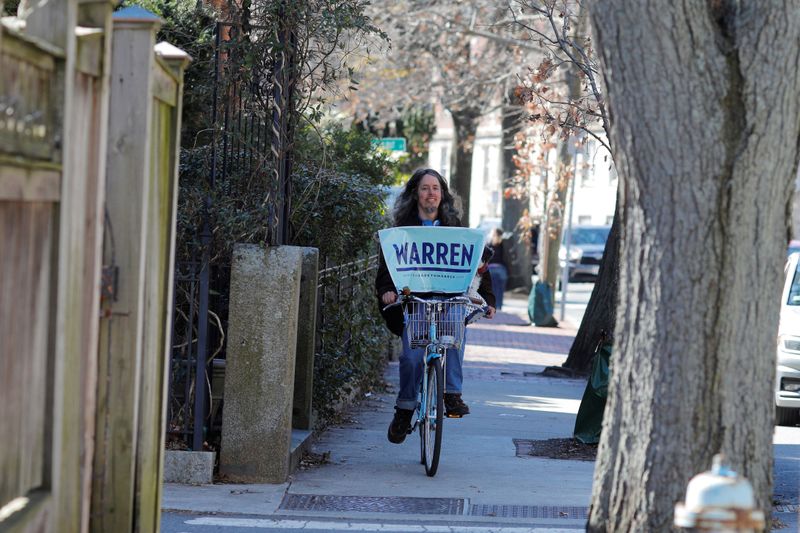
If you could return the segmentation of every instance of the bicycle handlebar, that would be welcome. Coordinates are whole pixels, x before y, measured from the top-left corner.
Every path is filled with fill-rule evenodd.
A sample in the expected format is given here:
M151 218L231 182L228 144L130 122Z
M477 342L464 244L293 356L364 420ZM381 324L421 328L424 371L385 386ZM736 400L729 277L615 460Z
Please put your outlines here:
M386 306L382 309L385 311L393 307L409 302L416 302L425 304L438 302L459 303L472 304L479 308L484 316L489 312L489 306L483 301L484 305L479 305L467 296L456 296L441 300L435 299L426 299L420 298L414 295L407 295L399 294L397 300L393 303ZM469 321L471 323L474 319L474 318Z

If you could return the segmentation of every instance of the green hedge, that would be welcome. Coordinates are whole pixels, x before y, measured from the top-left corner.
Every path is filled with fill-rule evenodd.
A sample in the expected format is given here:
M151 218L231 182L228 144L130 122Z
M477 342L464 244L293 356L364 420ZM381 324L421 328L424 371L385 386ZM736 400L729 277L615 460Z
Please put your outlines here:
M382 375L390 336L379 314L374 294L374 260L369 268L367 258L377 252L376 231L388 225L384 191L392 182L395 164L388 156L372 148L370 134L331 126L320 133L311 128L301 131L296 140L296 160L292 177L293 191L292 223L294 232L294 244L319 248L328 265L356 264L341 268L322 278L320 295L324 297L318 327L318 344L315 358L313 403L321 424L327 424L335 414L335 407L355 390L369 390L382 385ZM325 268L324 258L319 268Z

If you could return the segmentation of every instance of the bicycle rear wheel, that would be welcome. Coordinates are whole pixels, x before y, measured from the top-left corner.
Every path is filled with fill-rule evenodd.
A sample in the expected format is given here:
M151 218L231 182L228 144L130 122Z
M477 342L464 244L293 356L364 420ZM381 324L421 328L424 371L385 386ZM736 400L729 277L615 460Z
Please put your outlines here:
M437 358L433 360L428 364L425 375L427 382L427 393L425 404L419 407L423 410L422 423L420 428L421 444L421 454L427 475L432 477L436 474L440 457L442 439L444 407L443 402L443 385L444 379L441 359Z

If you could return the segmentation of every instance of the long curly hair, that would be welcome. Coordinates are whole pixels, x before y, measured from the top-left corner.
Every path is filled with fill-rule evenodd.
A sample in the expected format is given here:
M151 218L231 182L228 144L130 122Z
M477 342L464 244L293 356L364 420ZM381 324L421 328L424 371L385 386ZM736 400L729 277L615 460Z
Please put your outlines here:
M418 190L420 183L424 176L429 175L436 177L439 182L442 194L442 198L438 210L437 218L442 226L461 226L460 215L458 207L460 203L458 196L450 192L447 184L441 174L432 169L425 168L416 170L406 184L404 189L395 202L393 212L394 226L417 225L418 215Z

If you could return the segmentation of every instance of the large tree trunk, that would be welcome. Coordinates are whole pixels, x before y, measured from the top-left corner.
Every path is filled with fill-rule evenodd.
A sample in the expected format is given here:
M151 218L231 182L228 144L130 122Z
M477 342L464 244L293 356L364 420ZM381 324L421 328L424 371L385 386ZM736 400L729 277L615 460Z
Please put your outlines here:
M609 335L614 334L618 292L619 262L619 232L620 227L618 209L615 209L615 214L600 266L597 279L579 328L570 350L567 359L562 366L576 374L586 374L590 371L592 357L603 332Z
M513 160L516 151L514 147L514 135L520 123L519 113L515 112L518 108L506 106L503 113L502 124L502 165L501 169L502 183L501 191L502 199L502 228L507 231L513 231L514 235L506 241L505 245L510 251L506 258L508 262L508 279L507 288L512 289L520 287L529 292L532 285L531 278L532 272L530 235L524 235L517 225L529 207L530 200L527 192L518 196L505 195L506 190L515 186L514 177L516 170ZM513 102L513 93L508 99Z
M558 281L561 276L560 262L558 258L558 254L561 243L563 232L568 223L569 206L567 204L569 181L562 187L556 187L548 204L543 233L540 238L544 239L543 252L539 269L540 280L550 285L552 291L554 292ZM569 148L569 141L561 140L559 151L559 162L557 166L555 181L558 182L565 169L569 169L573 166ZM571 87L577 85L575 76L571 76Z
M464 110L450 110L454 128L454 133L451 164L450 186L461 199L462 204L461 213L462 221L465 225L469 225L471 183L472 175L472 164L475 138L480 117L479 112L469 109Z
M734 469L752 481L759 507L769 515L772 484L773 385L775 374L775 347L784 256L800 127L799 9L772 2L640 2L636 0L597 0L592 6L592 20L604 67L615 159L620 177L621 257L615 352L593 487L589 531L670 531L674 504L685 496L686 485L691 476L710 467L712 454L723 451Z
M563 232L568 225L568 219L571 210L567 204L568 192L572 180L577 179L573 172L571 178L561 187L556 186L552 200L549 204L543 232L541 238L545 239L540 266L540 280L549 284L554 295L558 280L561 276L560 262L558 258ZM555 180L557 184L563 174L574 168L573 157L577 156L570 148L570 144L575 142L575 138L560 138L559 163L557 167ZM575 65L570 65L569 69L565 74L565 78L569 91L569 100L574 102L579 100L581 93L581 82ZM578 32L585 26L585 13L582 8L576 27Z

